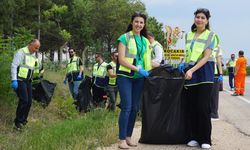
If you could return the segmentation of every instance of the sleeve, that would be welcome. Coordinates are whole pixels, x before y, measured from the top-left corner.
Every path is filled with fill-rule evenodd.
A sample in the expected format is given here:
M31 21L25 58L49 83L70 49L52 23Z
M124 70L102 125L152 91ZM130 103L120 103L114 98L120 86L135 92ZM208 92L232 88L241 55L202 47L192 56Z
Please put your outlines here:
M111 65L107 65L107 71L111 69L113 69Z
M22 60L24 56L24 53L20 52L17 52L14 57L11 65L11 79L13 80L17 80L17 69L19 65L20 65Z
M127 45L126 34L124 34L120 36L117 41L119 45L120 42L124 44L126 47Z
M160 46L156 45L154 49L155 53L155 57L152 61L154 62L161 63L163 54L163 50Z
M215 47L215 39L213 39L213 40L208 46L206 49L211 49L212 51Z
M79 66L83 65L82 60L79 56Z

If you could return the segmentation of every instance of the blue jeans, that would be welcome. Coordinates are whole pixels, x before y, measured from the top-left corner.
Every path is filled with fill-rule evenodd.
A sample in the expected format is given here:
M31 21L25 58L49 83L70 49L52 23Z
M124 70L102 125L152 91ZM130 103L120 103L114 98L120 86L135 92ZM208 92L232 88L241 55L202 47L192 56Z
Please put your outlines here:
M125 140L126 137L131 137L132 135L133 130L136 118L137 113L138 111L141 98L143 89L144 82L144 78L136 78L138 79L129 78L121 76L118 76L117 79L118 88L120 95L121 101L120 106L121 104L121 110L119 118L119 139L121 140Z
M18 80L18 89L16 91L17 95L19 98L18 105L16 111L15 125L16 124L18 124L27 122L28 115L32 104L32 86L31 81L22 81Z
M233 72L229 72L229 84L230 88L234 88L234 80L233 82L234 77L234 73Z
M74 100L76 100L78 93L78 89L80 85L81 81L72 81L74 82L70 82L68 83L70 91L70 92Z

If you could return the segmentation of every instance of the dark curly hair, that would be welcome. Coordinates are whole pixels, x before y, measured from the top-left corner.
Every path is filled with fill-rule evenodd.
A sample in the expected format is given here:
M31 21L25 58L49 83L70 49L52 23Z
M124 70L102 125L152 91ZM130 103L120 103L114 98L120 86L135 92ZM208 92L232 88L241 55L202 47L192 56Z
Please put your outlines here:
M147 37L147 30L146 26L147 16L144 14L138 11L137 11L132 15L131 20L131 22L128 26L126 32L128 32L132 30L132 24L131 24L133 21L135 17L142 17L144 20L144 24L145 24L143 29L141 30L140 35L145 36L143 37Z
M205 28L209 30L210 30L209 19L211 16L209 10L205 8L201 8L197 9L194 13L195 16L200 13L203 13L206 17L208 21L208 22ZM198 29L197 28L195 24L194 23L191 27L191 31L194 32Z

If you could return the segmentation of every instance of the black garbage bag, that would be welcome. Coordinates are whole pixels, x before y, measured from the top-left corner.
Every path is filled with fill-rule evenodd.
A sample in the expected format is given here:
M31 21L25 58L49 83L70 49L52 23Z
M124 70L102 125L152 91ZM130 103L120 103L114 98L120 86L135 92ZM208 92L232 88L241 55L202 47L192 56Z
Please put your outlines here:
M78 112L85 112L89 111L90 106L90 102L92 102L93 97L91 93L91 88L92 84L91 77L87 76L85 76L85 78L81 83L78 90L77 100L75 104L76 104L76 109L80 111Z
M47 80L41 79L42 80L38 83L32 85L32 95L33 99L41 103L43 107L44 107L48 106L51 101L52 96L53 96L56 85L56 83L53 83Z
M184 83L184 80L182 76L175 67L175 69L170 66L165 65L160 67L153 70L150 75L145 81L143 94L142 107L142 125L141 136L139 142L143 143L154 144L181 144L187 142L187 132L185 112L185 106L182 91Z

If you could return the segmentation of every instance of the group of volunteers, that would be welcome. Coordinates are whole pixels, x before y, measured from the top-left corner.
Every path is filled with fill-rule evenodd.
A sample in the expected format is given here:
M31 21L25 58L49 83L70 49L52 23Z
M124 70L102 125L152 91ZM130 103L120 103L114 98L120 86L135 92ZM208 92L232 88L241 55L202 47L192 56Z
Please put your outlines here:
M135 12L132 16L129 24L125 33L120 36L117 41L118 45L118 51L111 52L111 63L105 63L102 53L95 53L96 64L93 65L92 82L93 103L96 107L105 105L104 100L106 95L110 96L108 108L114 112L116 105L117 92L119 91L121 101L120 102L119 129L119 140L118 147L121 149L127 149L138 146L131 139L139 107L143 89L145 77L149 77L149 71L153 68L158 67L164 63L163 58L163 48L161 44L154 39L154 35L146 29L147 19L146 15L140 12ZM185 97L188 102L187 108L188 132L188 138L187 145L193 147L199 146L205 149L211 148L211 118L218 118L218 83L223 80L222 74L221 59L222 53L219 45L220 41L218 35L211 31L209 22L210 14L209 9L201 8L194 11L194 22L191 27L191 31L186 34L186 43L185 47L186 53L184 61L178 67L179 71L183 74L185 79L184 90ZM33 54L38 51L40 44L39 40L33 39L28 45L17 52L13 60L11 69L12 79L11 87L16 91L19 101L16 113L15 124L16 128L20 128L27 123L27 119L32 101L32 76L37 59ZM70 57L67 64L67 72L64 81L69 86L70 92L74 100L77 101L78 89L80 84L84 79L84 69L82 59L76 56L75 49L69 48L68 52ZM245 94L241 92L242 81L241 83L242 75L236 75L237 80L235 86L235 94ZM242 72L240 68L236 67L236 73ZM244 55L240 51L239 55ZM238 63L242 63L243 60Z

